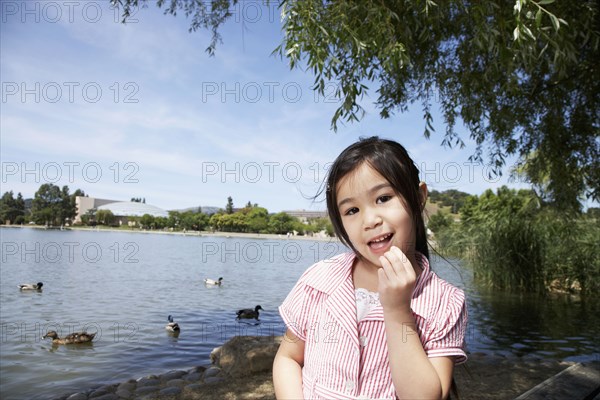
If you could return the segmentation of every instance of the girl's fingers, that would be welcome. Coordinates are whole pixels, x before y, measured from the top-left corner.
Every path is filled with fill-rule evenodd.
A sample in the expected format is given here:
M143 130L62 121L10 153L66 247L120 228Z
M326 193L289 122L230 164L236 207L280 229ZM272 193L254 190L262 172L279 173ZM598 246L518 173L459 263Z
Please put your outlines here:
M379 271L383 273L381 274L380 272L380 278L384 276L386 280L388 280L395 275L393 267L389 260L384 256L380 256L380 260L382 267Z
M396 246L392 246L389 252L386 253L386 257L389 253L391 255L387 259L393 258L392 264L396 266L396 274L405 274L411 278L415 278L416 274L412 265L407 256Z

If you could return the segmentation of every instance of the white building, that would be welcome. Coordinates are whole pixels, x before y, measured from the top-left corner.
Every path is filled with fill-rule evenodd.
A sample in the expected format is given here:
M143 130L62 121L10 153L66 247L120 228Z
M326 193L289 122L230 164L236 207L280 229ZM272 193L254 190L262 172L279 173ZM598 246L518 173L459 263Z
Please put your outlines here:
M97 211L104 210L109 210L116 218L119 224L123 224L128 222L127 217L140 217L146 214L148 214L154 217L168 217L168 213L167 211L155 206L139 202L130 202L77 196L76 198L77 214L75 220L76 223L81 221L81 216L85 215L89 210L94 209Z

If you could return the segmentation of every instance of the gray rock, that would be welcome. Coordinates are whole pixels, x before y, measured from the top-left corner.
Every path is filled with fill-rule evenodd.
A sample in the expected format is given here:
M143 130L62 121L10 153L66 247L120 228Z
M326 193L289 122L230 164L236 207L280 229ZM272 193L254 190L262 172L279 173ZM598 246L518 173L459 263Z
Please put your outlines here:
M170 371L160 376L161 381L166 382L174 379L178 379L187 373L185 371L177 370L173 370L175 371Z
M82 393L77 393L73 394L68 397L67 396L67 400L87 400L88 398L88 396L86 394Z
M138 380L137 385L138 388L143 387L153 386L157 386L161 384L160 379L158 379L154 377L145 377Z
M221 377L216 376L212 376L212 377L205 378L204 381L207 384L212 384L217 383L225 380Z
M176 387L180 388L184 386L186 382L182 379L171 379L173 380L169 380L166 384L167 387Z
M120 398L118 399L131 399L133 398L133 394L132 391L123 389L118 389L115 394Z
M204 385L199 383L193 383L195 384L190 384L185 386L183 390L185 392L193 392L198 390Z
M141 377L136 380L138 382L143 380L158 379L160 378L156 375L152 374L153 375L144 376L146 377Z
M119 397L115 394L111 393L107 393L107 394L97 397L93 398L96 400L119 400Z
M192 368L187 371L189 373L204 373L204 371L208 368L204 366L197 366Z
M109 392L105 387L101 387L96 389L91 393L89 394L88 398L91 399L95 399L99 397L103 396L109 393Z
M158 392L161 389L157 386L146 386L142 387L138 387L135 391L135 397L142 396Z
M124 382L118 385L117 390L118 391L134 391L137 386L137 382L133 381L127 381L129 382Z
M165 395L176 396L180 394L181 394L181 389L176 387L168 387L161 390L160 390L159 394L164 396Z
M201 380L202 376L202 374L198 373L190 373L182 377L185 381L189 382L193 382Z
M221 369L217 367L210 367L205 371L204 376L205 378L209 377L213 377L218 375L221 373Z

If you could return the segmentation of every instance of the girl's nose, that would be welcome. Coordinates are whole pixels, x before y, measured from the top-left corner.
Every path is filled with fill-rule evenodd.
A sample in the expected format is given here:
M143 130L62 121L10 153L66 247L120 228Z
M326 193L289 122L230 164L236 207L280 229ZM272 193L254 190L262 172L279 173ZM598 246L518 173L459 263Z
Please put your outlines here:
M373 210L366 210L363 215L364 215L364 219L363 223L365 230L372 229L379 226L382 222L382 218L381 217L378 213Z

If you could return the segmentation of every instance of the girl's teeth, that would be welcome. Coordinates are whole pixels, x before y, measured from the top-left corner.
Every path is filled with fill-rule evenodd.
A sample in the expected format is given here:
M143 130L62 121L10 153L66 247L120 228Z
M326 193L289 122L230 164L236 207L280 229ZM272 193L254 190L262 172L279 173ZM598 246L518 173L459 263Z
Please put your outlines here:
M385 240L390 236L388 235L385 236L380 238L372 241L373 242L380 242Z
M389 234L369 242L369 247L370 245L371 249L376 250L386 247L388 242L392 236L393 235Z

